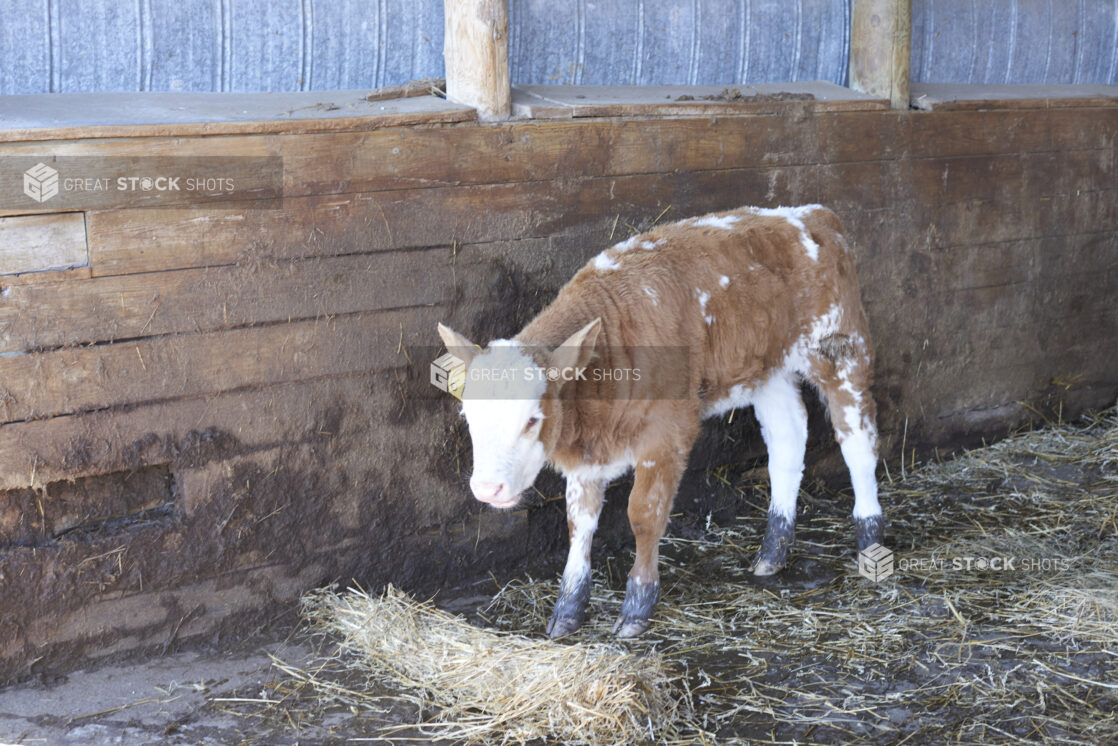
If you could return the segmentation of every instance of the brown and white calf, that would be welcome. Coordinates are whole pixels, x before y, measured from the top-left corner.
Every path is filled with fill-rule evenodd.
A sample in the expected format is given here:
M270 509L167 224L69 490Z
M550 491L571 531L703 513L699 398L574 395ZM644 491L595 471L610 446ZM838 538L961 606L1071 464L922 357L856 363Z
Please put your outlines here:
M799 390L802 380L814 384L824 401L852 479L857 549L882 540L883 519L877 496L875 405L871 397L872 351L852 257L837 216L819 205L775 209L743 208L664 225L605 250L578 272L548 307L512 340L495 340L483 351L441 323L438 330L448 349L469 364L462 400L475 455L470 487L477 499L501 508L513 507L546 463L565 475L570 548L559 597L547 631L555 638L581 626L590 592L590 549L608 482L632 469L635 473L627 511L636 542L636 557L615 631L625 638L645 631L659 593L658 544L668 521L671 505L702 419L752 404L767 447L771 497L767 529L752 569L756 575L769 575L784 567L793 536L796 505L804 464L808 420ZM645 380L682 385L684 391L658 397L654 384L640 396L631 381L597 374L629 367L635 349L689 350L686 365L644 372ZM542 371L584 369L583 375L541 375Z

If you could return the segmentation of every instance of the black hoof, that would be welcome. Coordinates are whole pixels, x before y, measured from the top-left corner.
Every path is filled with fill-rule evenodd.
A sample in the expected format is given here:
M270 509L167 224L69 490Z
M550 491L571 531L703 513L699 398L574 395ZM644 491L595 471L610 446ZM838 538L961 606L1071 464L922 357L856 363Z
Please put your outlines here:
M562 617L553 615L550 620L547 627L547 633L550 639L555 639L560 638L575 632L580 628L583 622L583 618L567 617Z
M625 620L619 617L613 628L613 632L618 637L624 639L634 638L642 634L647 630L651 623L651 619L637 620Z
M884 530L885 524L883 515L877 515L864 518L854 518L855 534L857 551L861 552L874 544L884 544Z
M794 524L792 520L786 517L770 513L764 538L752 566L752 572L758 576L766 576L774 574L784 567L787 563L788 550L794 541Z
M626 593L620 614L612 629L613 633L622 638L629 638L638 636L648 629L653 611L659 595L659 582L641 583L630 576L627 582Z
M589 572L572 584L565 582L561 583L559 596L547 627L547 634L553 639L569 634L580 628L585 618L585 612L589 599L591 587L591 581Z

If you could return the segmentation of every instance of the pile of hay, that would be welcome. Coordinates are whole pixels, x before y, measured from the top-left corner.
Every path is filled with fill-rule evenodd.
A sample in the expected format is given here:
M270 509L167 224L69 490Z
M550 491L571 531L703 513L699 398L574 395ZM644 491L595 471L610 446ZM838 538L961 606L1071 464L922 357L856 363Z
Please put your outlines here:
M261 695L271 703L253 714L307 733L308 722L325 723L325 703L368 718L357 730L374 739L395 735L388 722L461 742L638 743L766 743L858 741L889 743L1118 743L1118 407L1076 422L1028 432L939 464L901 471L894 463L880 486L890 524L886 541L895 552L895 575L874 583L858 574L854 560L849 495L803 495L792 565L773 578L755 579L748 567L763 534L766 486L751 481L723 486L742 518L722 527L712 517L676 516L662 550L662 597L652 627L645 637L619 644L609 632L624 594L626 558L599 558L586 627L562 644L541 639L556 594L558 571L538 581L522 576L496 588L490 604L479 612L493 629L481 629L390 589L381 599L358 592L313 594L305 603L311 626L336 646L312 673L281 665L284 677ZM395 696L413 703L409 713L388 712L382 704Z
M615 644L567 645L479 628L428 603L419 603L391 586L378 598L358 590L317 592L304 599L305 616L311 624L340 640L337 659L389 684L423 706L437 705L433 720L419 724L424 734L470 742L505 743L555 737L569 743L629 744L672 731L682 703L669 685L673 672L657 654L637 655ZM378 697L365 690L342 691L337 682L303 677L324 695L354 701Z

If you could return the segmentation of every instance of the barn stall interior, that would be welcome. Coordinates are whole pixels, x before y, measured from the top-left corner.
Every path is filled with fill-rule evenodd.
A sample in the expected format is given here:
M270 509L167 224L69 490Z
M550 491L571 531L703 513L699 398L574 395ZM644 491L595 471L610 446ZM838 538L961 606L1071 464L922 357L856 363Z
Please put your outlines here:
M469 443L456 401L429 385L440 320L478 341L514 334L602 248L659 223L739 206L823 203L840 215L855 248L864 304L874 336L883 481L1029 425L1064 422L1112 404L1118 391L1118 248L1116 20L1098 2L1038 15L1032 5L1006 0L980 12L965 4L857 0L754 9L753 4L575 3L560 11L533 2L446 1L379 5L374 32L327 34L354 27L329 4L232 4L211 19L216 34L175 59L157 40L190 36L190 3L129 20L91 2L72 19L54 5L5 14L2 54L15 55L16 39L47 39L44 55L0 72L0 404L0 590L0 670L11 697L81 667L282 634L306 591L339 581L427 596L499 573L498 627L539 634L525 566L554 585L566 543L561 480L543 477L527 506L507 513L484 509L468 493ZM1092 595L1102 633L1077 637L1072 621L1010 659L1041 658L1026 680L1000 679L1005 698L1040 710L1034 719L997 709L973 732L960 725L974 709L861 706L873 656L821 644L812 654L854 656L853 668L829 669L828 689L779 685L780 640L811 621L823 641L857 615L930 616L956 636L917 651L929 669L968 655L963 675L976 679L993 654L990 601L969 602L973 575L930 578L915 572L874 583L858 576L840 518L850 509L838 452L815 405L802 512L808 528L792 568L764 582L696 557L707 544L756 550L765 506L764 448L748 410L707 425L683 485L668 542L680 545L675 597L665 584L662 641L696 620L679 610L703 606L682 591L702 571L757 604L779 596L764 666L702 680L699 664L680 675L701 714L704 695L754 703L725 720L690 720L692 731L775 739L930 733L942 717L944 738L1081 739L1084 717L1115 733L1113 595ZM890 547L920 557L964 525L1025 538L1041 518L1058 528L1065 556L1090 557L1099 573L1114 567L1114 415L1075 426L1092 436L1094 460L1036 478L1067 483L1043 506L1008 472L984 471L980 488L898 487L888 497ZM108 193L87 179L173 174L221 179L232 173L249 191L196 202L150 190ZM615 562L597 582L593 603L618 605L629 540L622 483L612 488L595 552ZM125 62L104 53L116 28L145 40ZM740 618L740 655L761 649L756 618ZM895 673L890 695L931 681L932 673ZM901 632L880 631L889 655L910 655ZM4 738L36 737L32 720ZM1043 69L1028 50L1048 48ZM1098 657L1074 658L1086 644Z

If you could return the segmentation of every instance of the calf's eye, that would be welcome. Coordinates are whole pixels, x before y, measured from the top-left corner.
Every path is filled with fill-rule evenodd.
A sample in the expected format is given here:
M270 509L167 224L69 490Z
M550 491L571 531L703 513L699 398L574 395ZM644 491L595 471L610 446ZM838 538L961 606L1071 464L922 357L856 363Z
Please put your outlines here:
M529 418L525 427L525 430L528 430L534 427L540 420L540 416L533 416Z

